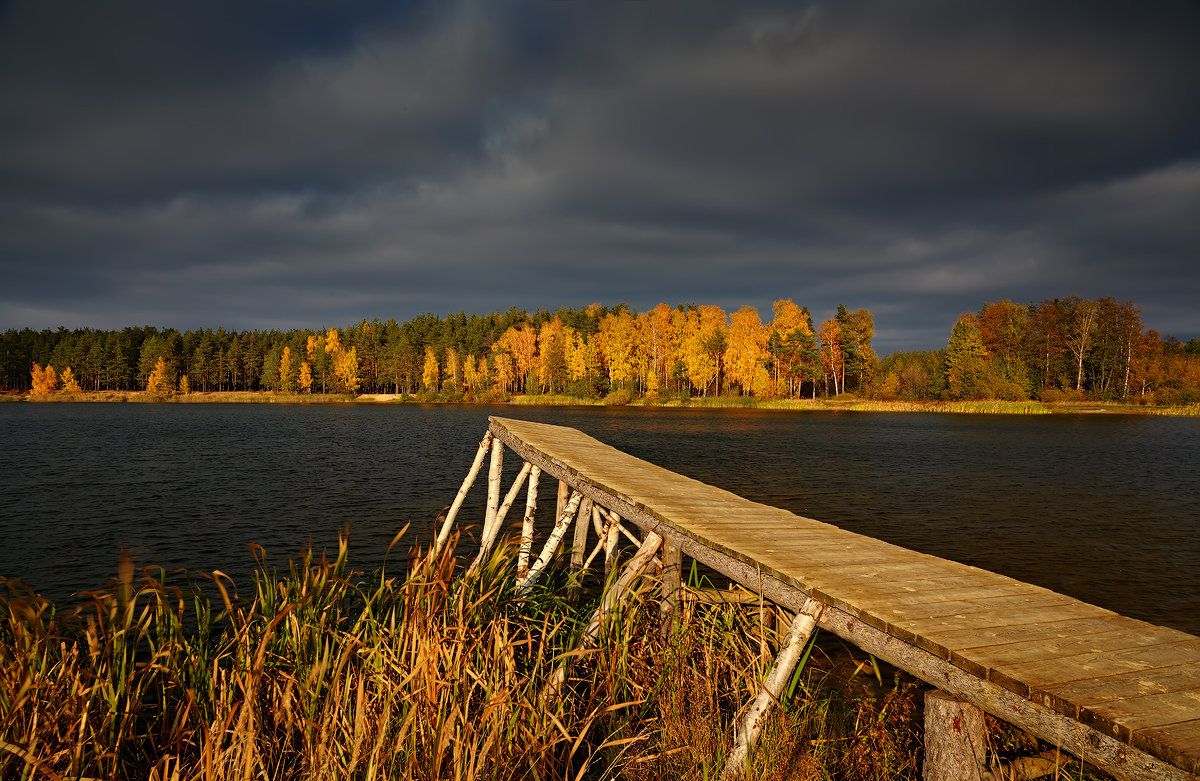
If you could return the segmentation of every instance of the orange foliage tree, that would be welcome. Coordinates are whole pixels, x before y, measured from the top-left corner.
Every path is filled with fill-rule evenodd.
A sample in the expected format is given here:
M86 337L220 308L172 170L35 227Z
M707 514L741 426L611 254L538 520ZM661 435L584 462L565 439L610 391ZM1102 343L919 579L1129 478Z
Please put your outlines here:
M31 373L32 386L31 395L47 395L56 391L58 387L58 380L56 372L51 365L47 365L44 369L38 364L34 363Z

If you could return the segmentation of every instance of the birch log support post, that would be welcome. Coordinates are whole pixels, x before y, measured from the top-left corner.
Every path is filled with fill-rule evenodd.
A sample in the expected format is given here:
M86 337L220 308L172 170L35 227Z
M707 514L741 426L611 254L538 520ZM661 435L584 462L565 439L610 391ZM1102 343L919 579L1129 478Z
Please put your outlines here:
M517 597L526 595L541 577L562 541L570 524L576 513L583 498L581 493L573 492L562 513L558 519L537 560L531 568L527 576L518 586L516 593Z
M472 573L484 562L491 551L503 527L503 523L533 466L526 461L499 507L492 516L491 520L486 522L480 542L480 549L468 572Z
M476 480L489 446L493 441L494 434L488 429L481 441L472 466L462 484L447 514L437 537L431 556L435 558L441 553L457 515L470 488Z
M529 567L529 563L532 547L537 498L541 469L536 466L532 466L528 483L525 513L523 517L521 539L518 556L517 577L518 584L526 577Z
M569 587L567 596L571 604L577 604L582 594L582 582L584 558L586 554L588 528L592 521L592 517L595 510L593 500L585 497L581 504L575 523L573 539L570 554L570 569L571 583Z
M560 480L556 502L556 512L555 519L562 517L572 491L568 483ZM556 548L553 552L556 562L559 562L560 550Z
M663 537L654 532L648 532L639 549L628 563L615 583L605 591L600 604L594 612L589 622L574 645L576 651L593 647L599 638L604 623L619 604L636 579L641 576L653 560L656 553L663 541ZM558 699L565 683L567 668L571 656L568 660L554 670L542 691L541 702L548 704Z
M825 606L809 597L802 608L796 615L781 645L781 649L760 691L736 730L734 745L720 776L720 781L738 778L743 775L749 751L756 742L761 731L762 723L794 672L803 650Z
M957 699L935 688L925 694L925 755L923 781L960 781L980 778L985 767L986 751L985 723L982 709Z
M609 512L609 523L606 528L606 534L604 543L605 559L605 567L604 572L605 582L607 583L610 577L615 560L616 549L619 541L619 532L623 529L619 515Z
M661 617L661 634L665 638L670 634L672 626L678 614L679 602L679 592L682 580L682 551L668 539L663 546L662 560L660 613Z
M483 527L485 531L491 528L499 507L504 450L503 442L495 439L492 444L488 478L488 489L485 520Z

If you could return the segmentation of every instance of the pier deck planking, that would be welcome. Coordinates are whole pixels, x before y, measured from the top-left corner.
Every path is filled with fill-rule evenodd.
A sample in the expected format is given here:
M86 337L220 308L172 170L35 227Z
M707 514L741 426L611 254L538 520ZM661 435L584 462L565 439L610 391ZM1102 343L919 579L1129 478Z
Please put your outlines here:
M965 672L1086 725L1192 774L1200 773L1200 638L1172 629L1148 624L1006 576L914 551L755 502L650 463L602 443L574 429L503 418L491 418L491 429L501 439L572 485L629 505L661 535L687 539L751 568Z

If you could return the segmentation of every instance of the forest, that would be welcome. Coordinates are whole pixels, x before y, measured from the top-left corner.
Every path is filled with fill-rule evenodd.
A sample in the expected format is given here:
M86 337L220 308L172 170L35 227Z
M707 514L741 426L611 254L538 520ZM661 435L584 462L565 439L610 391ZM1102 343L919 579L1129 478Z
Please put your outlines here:
M339 329L268 331L187 330L129 327L118 331L9 329L0 336L0 389L10 393L46 394L98 391L146 391L159 394L236 391L300 394L398 394L424 401L501 401L518 394L550 394L618 402L724 396L773 399L853 396L891 401L972 400L1104 401L1174 405L1200 402L1200 338L1184 343L1144 327L1138 305L1108 297L1091 300L1074 296L1035 303L989 302L950 325L946 347L934 351L896 352L880 360L871 347L876 325L870 311L839 306L833 316L817 325L808 310L785 298L775 302L768 322L751 306L729 313L716 305L659 305L641 314L625 305L481 314L421 315L405 322L370 320Z

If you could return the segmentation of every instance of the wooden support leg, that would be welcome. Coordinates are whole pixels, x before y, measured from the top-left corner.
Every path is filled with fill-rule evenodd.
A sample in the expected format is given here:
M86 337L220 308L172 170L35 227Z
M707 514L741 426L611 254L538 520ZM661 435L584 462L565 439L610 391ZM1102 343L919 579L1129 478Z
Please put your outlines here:
M619 516L614 513L610 513L610 522L606 527L606 531L604 543L605 561L605 569L604 571L605 583L609 580L615 561L616 551L619 540L620 533L623 529Z
M582 593L581 582L589 524L591 524L594 511L593 501L589 498L585 498L582 503L575 523L572 547L570 553L570 572L573 582L568 591L568 598L573 604L577 604Z
M940 690L932 690L925 695L925 756L923 781L956 781L979 778L985 763L986 740L983 712L978 707L956 699Z
M666 638L669 634L678 612L682 570L682 551L668 540L664 545L662 557L663 565L661 576L661 598L660 607L662 636Z
M526 461L501 504L492 515L490 521L486 522L480 542L480 549L476 558L467 573L472 573L485 561L502 529L504 520L516 499L525 480L534 467Z
M489 430L485 434L480 444L471 468L456 496L449 510L437 537L432 552L432 557L436 558L441 552L448 537L454 521L470 488L477 477L488 449L493 440L493 433Z
M561 518L564 512L570 496L571 492L569 485L564 481L560 480L557 493L555 518ZM559 562L561 552L558 548L553 551L556 562Z
M808 599L796 616L782 642L779 654L759 693L736 730L734 744L720 777L721 781L737 778L743 775L750 748L754 745L761 731L762 723L794 672L804 648L815 627L824 606L813 599Z
M518 583L527 576L532 548L538 489L541 471L539 467L533 466L530 473L527 494L525 514L523 518L521 542L518 555L517 578Z
M516 592L516 596L522 596L529 592L542 575L550 560L561 543L564 536L582 501L582 493L573 492L562 513L559 517L541 553L524 580L519 583Z
M646 537L633 557L628 563L615 583L605 591L600 604L574 646L575 650L587 649L594 646L599 637L604 623L618 605L637 578L641 576L652 561L663 540L661 536L653 532L647 532ZM543 690L541 697L543 703L550 703L560 696L566 678L567 662L554 669Z

